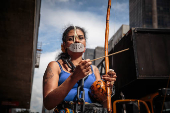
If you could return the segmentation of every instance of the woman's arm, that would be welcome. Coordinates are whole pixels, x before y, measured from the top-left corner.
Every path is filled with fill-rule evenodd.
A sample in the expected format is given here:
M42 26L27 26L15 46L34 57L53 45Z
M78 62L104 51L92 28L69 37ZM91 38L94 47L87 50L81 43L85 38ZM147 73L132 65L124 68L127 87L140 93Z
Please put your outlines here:
M54 61L49 63L49 65L48 65L43 78L43 100L45 108L49 110L52 109L62 102L72 88L78 81L79 80L84 77L88 75L90 68L91 63L87 62L89 61L84 60L83 62L82 60L76 68L74 72L59 86L58 85L59 78L59 74L61 71L59 66L57 62Z
M44 106L48 109L50 110L51 109L55 107L62 102L68 93L75 84L77 82L76 79L73 79L73 75L71 74L58 88L59 75L60 71L61 71L59 66L57 62L53 61L54 62L50 62L49 65L48 65L43 78L43 98Z

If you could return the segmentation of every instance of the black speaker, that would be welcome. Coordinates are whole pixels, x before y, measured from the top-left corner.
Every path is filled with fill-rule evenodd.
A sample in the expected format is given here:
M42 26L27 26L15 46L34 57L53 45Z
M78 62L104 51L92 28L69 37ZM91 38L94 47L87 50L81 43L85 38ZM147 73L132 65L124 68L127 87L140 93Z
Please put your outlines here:
M119 51L124 49L129 48L129 50L115 55L111 57L109 57L110 67L114 69L117 75L117 81L115 82L116 92L116 98L118 98L120 92L124 92L125 98L140 98L148 94L156 92L159 88L169 87L168 83L168 79L170 75L170 29L155 29L137 28L133 28L129 30L129 31L114 47L110 52L111 53Z

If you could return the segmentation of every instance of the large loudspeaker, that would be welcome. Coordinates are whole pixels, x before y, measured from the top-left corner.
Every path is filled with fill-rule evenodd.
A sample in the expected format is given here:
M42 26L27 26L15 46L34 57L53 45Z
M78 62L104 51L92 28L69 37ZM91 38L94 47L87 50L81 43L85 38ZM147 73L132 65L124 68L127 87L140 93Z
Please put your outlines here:
M132 28L115 46L113 50L110 53L119 51L128 48L130 48L130 50L124 52L119 54L117 54L109 58L110 66L110 68L113 68L117 74L117 80L115 83L116 90L116 94L115 98L118 98L121 91L125 94L125 98L140 98L148 94L156 92L159 88L163 88L167 87L168 79L170 75L170 29L154 29L136 28Z

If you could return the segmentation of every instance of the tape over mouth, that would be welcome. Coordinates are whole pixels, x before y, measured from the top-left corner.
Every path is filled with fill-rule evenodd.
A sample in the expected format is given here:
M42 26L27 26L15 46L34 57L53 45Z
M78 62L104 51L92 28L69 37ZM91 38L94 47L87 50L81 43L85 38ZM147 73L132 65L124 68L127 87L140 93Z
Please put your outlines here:
M84 52L85 47L84 46L82 43L73 43L69 46L69 50L73 52Z

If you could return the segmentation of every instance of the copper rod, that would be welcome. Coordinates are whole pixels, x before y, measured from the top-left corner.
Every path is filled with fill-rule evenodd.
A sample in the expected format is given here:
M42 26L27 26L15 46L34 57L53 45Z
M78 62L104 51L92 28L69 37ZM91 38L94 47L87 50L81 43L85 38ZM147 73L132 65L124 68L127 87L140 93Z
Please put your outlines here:
M90 62L97 60L98 60L102 58L111 56L125 51L129 50L129 48L122 50L108 55L107 56L103 56L89 61L92 61Z

